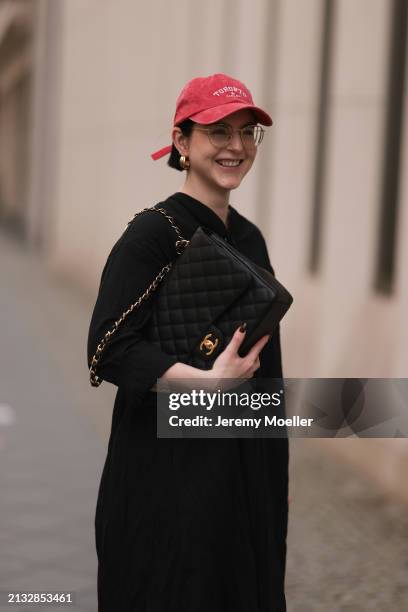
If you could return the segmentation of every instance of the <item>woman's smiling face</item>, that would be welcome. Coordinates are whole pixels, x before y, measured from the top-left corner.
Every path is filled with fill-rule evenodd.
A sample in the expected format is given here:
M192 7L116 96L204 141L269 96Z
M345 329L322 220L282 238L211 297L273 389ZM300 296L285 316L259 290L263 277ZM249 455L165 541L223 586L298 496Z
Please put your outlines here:
M181 154L189 156L190 168L188 172L189 178L206 186L213 190L229 191L237 188L250 169L256 156L257 149L255 145L243 145L239 132L234 132L228 144L220 148L211 143L207 133L200 129L220 124L227 125L236 130L250 124L257 124L253 113L248 108L233 113L214 123L205 125L196 123L188 140L184 141L185 146L176 138L176 145ZM224 167L219 163L223 160L231 162L239 160L239 165L234 167ZM173 136L178 136L176 131Z

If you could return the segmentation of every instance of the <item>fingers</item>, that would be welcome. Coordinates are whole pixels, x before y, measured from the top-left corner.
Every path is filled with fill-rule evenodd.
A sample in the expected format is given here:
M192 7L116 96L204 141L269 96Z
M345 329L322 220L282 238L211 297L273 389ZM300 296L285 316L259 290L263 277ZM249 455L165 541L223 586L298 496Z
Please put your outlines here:
M271 337L269 333L258 340L256 344L251 349L247 355L243 359L247 365L247 371L251 376L260 366L259 354L265 345ZM243 323L235 332L225 350L226 351L237 354L240 346L245 338L246 327L246 323Z
M259 354L271 337L270 335L267 335L262 337L262 338L258 340L248 353L245 358L249 360L254 360Z
M255 373L255 372L260 366L260 360L258 356L250 368L250 370L249 370L251 374Z
M237 352L245 337L246 329L246 322L244 322L241 326L236 329L227 347L227 349L232 351Z

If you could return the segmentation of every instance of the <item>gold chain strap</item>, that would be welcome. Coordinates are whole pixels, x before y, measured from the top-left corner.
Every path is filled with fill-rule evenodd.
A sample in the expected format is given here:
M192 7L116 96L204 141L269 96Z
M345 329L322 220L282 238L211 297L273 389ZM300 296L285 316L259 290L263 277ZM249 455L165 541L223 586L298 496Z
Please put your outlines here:
M112 328L106 333L101 341L98 345L95 353L92 359L90 367L90 382L93 387L98 387L102 383L102 379L96 375L96 370L103 351L107 343L123 321L135 308L139 307L143 300L147 299L170 270L172 266L172 262L168 262L161 270L149 286L136 302L129 307L114 324ZM158 212L162 214L166 217L177 234L178 239L175 244L177 253L181 254L189 243L189 241L183 238L180 231L173 218L166 213L165 209L152 207L145 208L135 214L133 218L126 225L125 230L134 220L141 213L149 210Z

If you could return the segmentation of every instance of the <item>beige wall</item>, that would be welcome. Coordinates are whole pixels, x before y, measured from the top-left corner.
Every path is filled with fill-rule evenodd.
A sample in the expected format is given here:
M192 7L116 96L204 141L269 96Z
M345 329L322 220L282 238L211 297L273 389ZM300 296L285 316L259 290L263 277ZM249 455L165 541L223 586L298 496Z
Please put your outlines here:
M383 0L364 0L357 3L348 0L338 4L338 8L331 108L331 127L326 197L327 209L324 249L324 266L322 272L325 287L323 296L325 307L320 319L323 329L318 351L319 357L318 367L325 376L391 377L394 366L390 358L396 339L392 333L392 323L395 318L395 300L385 299L373 293L371 286L376 249L378 208L382 174L384 121L386 112L385 99L387 72L390 3ZM341 325L335 324L341 312ZM336 352L332 350L333 343L339 348Z
M306 252L309 235L315 142L317 115L318 77L322 11L323 4L321 0L311 0L306 3L289 0L279 4L277 35L275 50L274 101L272 112L275 122L272 128L268 154L269 164L263 168L268 180L266 189L268 208L264 231L266 235L273 264L277 273L292 291L295 303L302 304L300 308L293 307L291 312L282 328L282 335L286 348L284 355L284 371L287 376L322 376L315 370L320 333L318 329L320 316L318 304L321 287L321 279L312 282L306 275Z
M51 160L52 176L48 184L49 262L52 268L71 279L94 297L107 254L133 213L160 200L179 188L184 176L167 167L165 157L153 163L149 153L169 143L176 97L187 79L220 71L237 76L249 86L257 103L268 108L274 120L261 147L255 166L238 191L231 194L231 203L262 227L277 275L291 290L296 301L282 326L285 377L406 377L408 358L408 275L404 265L408 258L407 170L402 185L400 205L397 284L395 293L387 297L374 293L371 288L376 248L384 131L391 6L390 0L337 0L336 5L330 87L321 272L313 276L307 270L315 160L324 0L276 0L240 1L156 0L146 3L129 0L62 0L58 3L60 36L54 36L49 43L60 59L51 82L60 89L52 106L55 112L51 121L39 111L36 115L38 137L35 180ZM406 440L360 441L355 447L337 442L335 448L397 491L408 459ZM33 193L31 208L34 224L41 214L41 197ZM38 0L45 20L53 1ZM407 165L408 128L404 127L404 169ZM48 134L44 141L40 137L47 126ZM334 450L334 440L325 443Z
M397 337L394 359L395 366L393 376L403 378L407 378L408 364L408 326L407 322L408 302L408 191L408 95L405 95L404 106L404 115L406 119L404 124L403 133L401 175L400 190L401 188L401 204L397 235L397 288L395 297L397 304L396 308L397 312L394 322L394 337ZM408 88L408 84L406 83L406 92Z
M1 0L0 5L0 218L2 223L18 228L20 233L24 228L24 220L27 215L27 196L29 183L28 166L30 157L29 150L29 130L31 95L31 74L32 56L31 35L32 5L21 1Z

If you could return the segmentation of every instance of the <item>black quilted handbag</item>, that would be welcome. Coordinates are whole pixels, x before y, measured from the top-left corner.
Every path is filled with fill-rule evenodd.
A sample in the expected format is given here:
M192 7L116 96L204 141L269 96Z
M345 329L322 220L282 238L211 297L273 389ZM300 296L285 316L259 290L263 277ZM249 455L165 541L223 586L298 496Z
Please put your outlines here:
M246 336L239 349L239 354L242 358L262 336L273 333L293 301L292 296L271 272L257 265L224 240L218 234L203 226L199 226L189 241L182 238L180 230L164 209L151 207L136 213L132 220L144 211L156 211L164 215L177 233L176 249L178 256L175 263L165 265L141 297L124 312L98 346L90 367L92 386L98 386L103 381L94 373L101 354L109 339L127 315L140 305L143 300L148 298L165 276L167 281L161 284L152 303L152 314L142 331L144 337L180 361L204 370L210 370L215 359L226 346L241 322L247 321Z

